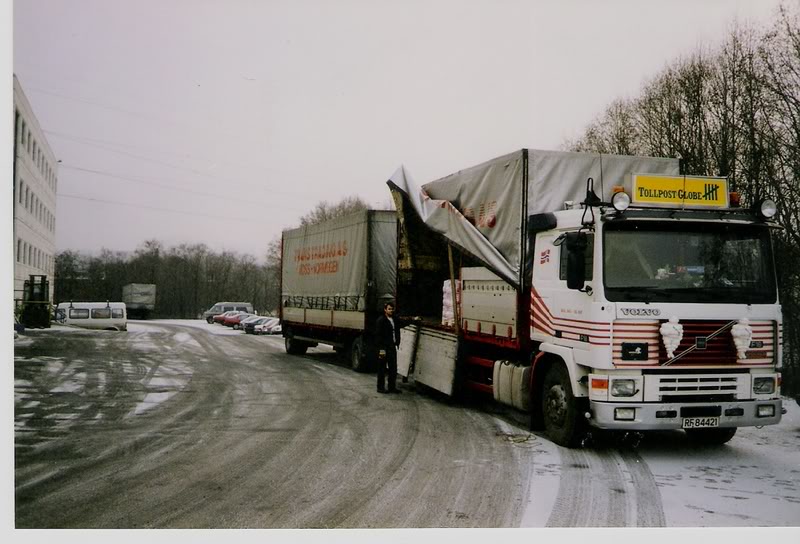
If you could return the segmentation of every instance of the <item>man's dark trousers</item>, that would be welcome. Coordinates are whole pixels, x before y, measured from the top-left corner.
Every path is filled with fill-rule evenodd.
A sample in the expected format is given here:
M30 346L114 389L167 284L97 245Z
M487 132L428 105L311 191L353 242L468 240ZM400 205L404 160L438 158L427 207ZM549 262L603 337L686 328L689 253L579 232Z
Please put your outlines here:
M383 359L379 358L378 363L377 385L378 390L383 390L384 386L387 367L388 367L388 390L392 391L396 390L397 369L397 355L396 350L393 345L391 349L386 349L386 355Z

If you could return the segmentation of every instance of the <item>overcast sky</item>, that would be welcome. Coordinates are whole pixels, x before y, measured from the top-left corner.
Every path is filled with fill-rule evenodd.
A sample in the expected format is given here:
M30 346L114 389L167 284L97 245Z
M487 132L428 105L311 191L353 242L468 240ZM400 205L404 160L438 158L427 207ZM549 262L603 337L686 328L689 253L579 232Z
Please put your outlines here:
M469 1L73 0L18 0L13 3L13 68L59 160L56 250L131 250L153 237L168 245L203 242L216 251L226 249L262 257L268 243L321 200L334 201L355 194L377 207L386 207L390 199L385 181L401 163L420 184L519 148L559 149L616 98L636 95L642 84L678 56L722 41L735 20L762 23L771 19L778 0Z

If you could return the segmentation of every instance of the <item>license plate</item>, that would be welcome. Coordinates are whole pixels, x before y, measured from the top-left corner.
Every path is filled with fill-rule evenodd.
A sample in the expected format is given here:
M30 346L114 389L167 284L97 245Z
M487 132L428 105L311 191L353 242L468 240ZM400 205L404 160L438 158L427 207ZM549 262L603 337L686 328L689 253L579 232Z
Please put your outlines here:
M719 417L694 417L692 418L682 418L682 428L687 429L700 428L719 427Z

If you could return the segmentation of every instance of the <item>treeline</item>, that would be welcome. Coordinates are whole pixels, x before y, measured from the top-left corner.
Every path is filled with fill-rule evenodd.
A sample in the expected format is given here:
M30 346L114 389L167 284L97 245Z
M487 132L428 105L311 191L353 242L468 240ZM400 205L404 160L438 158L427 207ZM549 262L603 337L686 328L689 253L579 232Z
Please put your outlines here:
M103 250L96 257L69 250L57 253L55 264L54 303L73 300L96 301L122 301L122 287L129 283L152 283L157 285L156 305L153 317L170 318L194 318L219 301L249 301L260 314L276 313L279 304L280 254L279 240L274 240L267 249L265 263L258 263L253 255L211 251L205 244L182 245L166 248L156 240L145 241L133 254Z
M280 304L280 234L265 247L265 260L260 264L253 255L228 252L214 252L204 244L183 244L166 249L158 240L147 240L131 254L105 249L95 256L69 250L58 253L55 259L54 302L77 301L122 301L122 286L131 283L155 284L157 291L154 318L195 318L217 302L226 301L251 302L260 315L275 315ZM368 204L357 196L349 196L336 203L322 201L300 219L300 225L310 225L368 208Z
M570 150L682 158L683 174L727 176L732 189L741 193L744 207L770 197L778 203L778 221L783 229L776 232L774 248L784 315L784 390L800 391L800 190L800 16L796 10L780 7L771 23L761 28L733 26L722 46L697 51L672 63L646 83L638 96L614 101L585 131L579 139L566 145Z

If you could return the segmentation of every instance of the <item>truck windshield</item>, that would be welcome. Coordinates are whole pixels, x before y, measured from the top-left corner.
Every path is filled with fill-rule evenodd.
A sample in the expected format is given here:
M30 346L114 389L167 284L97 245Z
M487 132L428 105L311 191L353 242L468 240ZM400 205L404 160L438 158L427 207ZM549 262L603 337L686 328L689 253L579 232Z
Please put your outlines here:
M603 241L604 284L607 300L614 301L733 303L775 303L777 296L770 239L768 228L754 225L676 222L672 224L628 220L623 222L606 224Z

